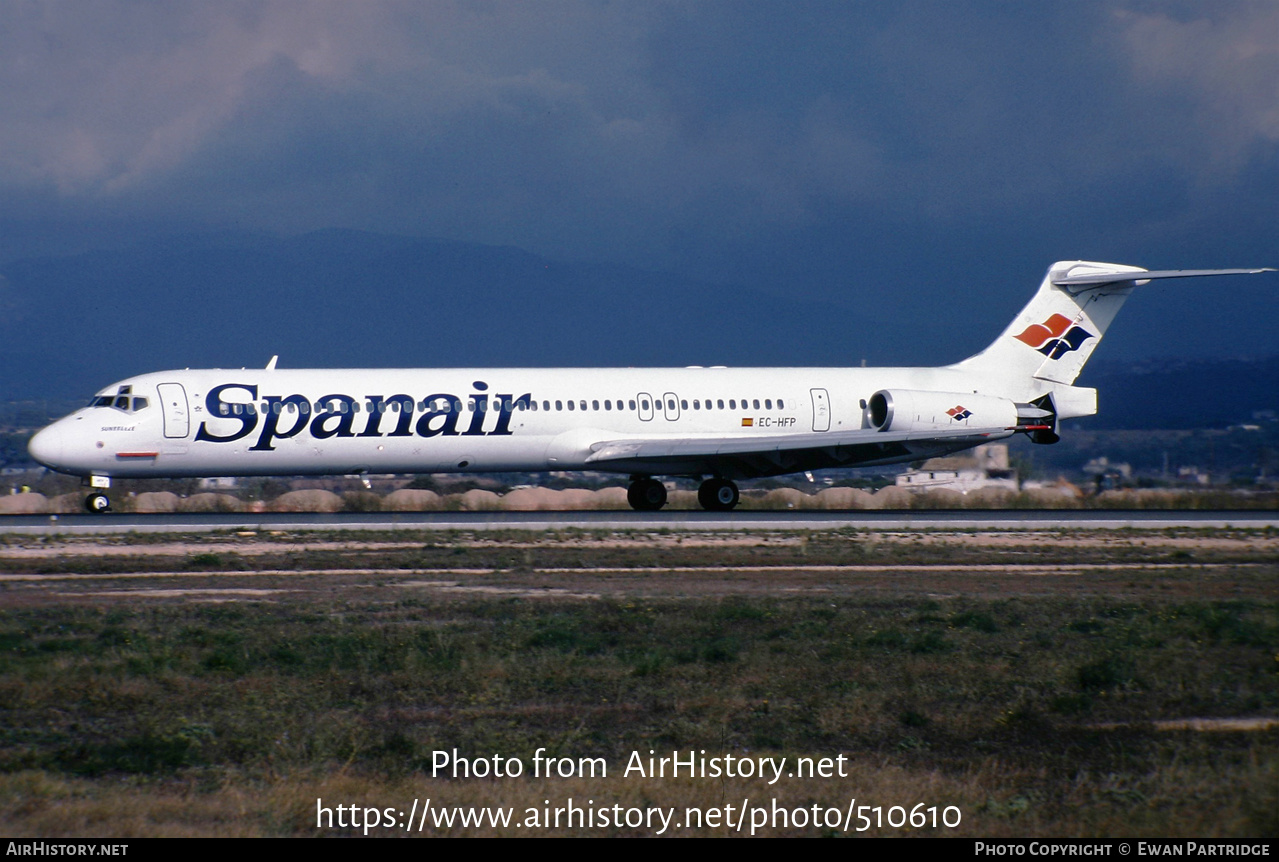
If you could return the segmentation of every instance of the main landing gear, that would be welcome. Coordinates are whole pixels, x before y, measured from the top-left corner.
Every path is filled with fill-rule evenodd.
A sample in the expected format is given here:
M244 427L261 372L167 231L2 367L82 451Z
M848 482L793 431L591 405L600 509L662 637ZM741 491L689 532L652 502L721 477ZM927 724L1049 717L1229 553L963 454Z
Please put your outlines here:
M698 492L698 499L701 506L708 511L729 511L736 507L740 498L738 488L732 481L720 478L712 478L704 481L700 486Z
M667 501L667 496L665 488L661 482L649 477L641 477L633 480L628 489L627 495L629 506L638 511L659 511Z
M729 511L736 507L740 498L738 489L734 482L720 478L710 478L701 483L698 492L698 499L701 507L709 511ZM662 483L650 477L637 477L632 480L627 493L628 501L632 508L639 511L656 511L661 509L667 501L666 489Z

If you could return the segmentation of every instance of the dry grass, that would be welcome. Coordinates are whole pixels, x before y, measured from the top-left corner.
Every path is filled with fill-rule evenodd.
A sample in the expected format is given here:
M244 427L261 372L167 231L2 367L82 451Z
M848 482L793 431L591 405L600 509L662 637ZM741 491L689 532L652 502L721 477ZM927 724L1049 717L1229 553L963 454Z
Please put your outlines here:
M0 640L0 827L13 836L316 835L315 802L406 810L415 798L452 806L556 807L569 798L610 806L710 807L741 803L845 808L849 805L957 805L964 821L948 834L991 836L1271 836L1279 835L1279 727L1220 733L1196 728L1191 719L1272 719L1279 716L1279 562L1269 533L1197 534L1120 532L1094 542L973 534L778 534L753 537L517 534L408 541L365 537L213 537L149 547L101 540L15 543L0 552ZM632 750L793 757L847 755L847 777L787 781L625 778L620 774ZM606 758L611 774L604 779L431 779L435 750L531 759L539 746L563 755ZM552 828L507 834L649 834L649 829ZM789 828L778 834L825 834L826 828Z

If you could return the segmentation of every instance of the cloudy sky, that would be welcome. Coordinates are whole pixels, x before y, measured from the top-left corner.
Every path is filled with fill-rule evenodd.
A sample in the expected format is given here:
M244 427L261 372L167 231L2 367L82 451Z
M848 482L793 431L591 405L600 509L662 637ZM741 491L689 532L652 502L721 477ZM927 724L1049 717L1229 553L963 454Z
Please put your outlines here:
M130 3L9 0L0 14L0 260L185 232L250 230L289 235L332 226L514 246L558 259L614 262L764 290L791 301L828 300L894 321L960 302L1003 324L1054 259L1089 258L1160 268L1279 265L1279 2L1091 2L426 2ZM1134 303L1178 303L1195 323L1185 342L1201 351L1274 353L1279 284L1212 285L1231 300L1200 309L1204 287L1178 285Z

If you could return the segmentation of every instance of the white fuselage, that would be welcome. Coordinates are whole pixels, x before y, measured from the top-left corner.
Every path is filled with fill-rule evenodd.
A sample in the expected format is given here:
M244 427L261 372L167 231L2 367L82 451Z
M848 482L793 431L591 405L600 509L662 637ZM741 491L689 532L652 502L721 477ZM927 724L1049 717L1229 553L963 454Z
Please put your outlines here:
M593 469L632 472L632 464L588 464L593 445L604 440L718 437L728 441L792 434L834 433L867 427L865 400L884 387L974 393L982 387L975 375L946 368L873 368L493 369L184 370L146 374L121 381L99 394L94 403L51 425L31 440L32 455L49 467L73 474L118 477L528 471Z

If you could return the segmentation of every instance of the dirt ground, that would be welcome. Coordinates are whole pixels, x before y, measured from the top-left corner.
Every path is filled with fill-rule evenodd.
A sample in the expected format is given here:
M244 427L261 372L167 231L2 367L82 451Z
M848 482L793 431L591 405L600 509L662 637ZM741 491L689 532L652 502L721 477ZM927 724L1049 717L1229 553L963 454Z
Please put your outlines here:
M832 595L894 594L940 598L964 596L1071 595L1215 599L1272 598L1278 595L1279 537L1270 531L937 531L921 530L823 534L797 533L553 533L461 534L400 541L277 533L246 533L138 543L130 537L11 538L0 550L0 583L10 587L0 603L17 601L37 590L68 598L185 598L195 601L261 600L287 593L366 591L383 588L412 592L585 599L627 595L686 596L828 593ZM420 557L424 548L437 554L429 560Z

